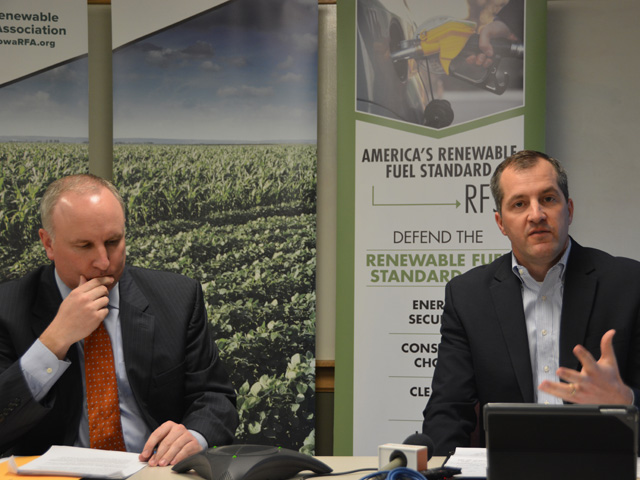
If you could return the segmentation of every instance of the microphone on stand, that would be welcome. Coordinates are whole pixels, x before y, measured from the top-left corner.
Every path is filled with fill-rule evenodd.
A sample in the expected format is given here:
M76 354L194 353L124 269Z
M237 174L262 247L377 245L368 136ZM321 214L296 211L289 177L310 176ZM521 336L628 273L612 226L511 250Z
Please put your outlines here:
M378 447L379 457L379 471L386 472L398 468L406 467L418 471L427 469L427 461L432 455L434 444L432 440L426 435L417 433L411 435L401 444L388 443ZM381 473L373 478L373 480L383 480L387 475Z
M428 468L419 472L428 480L441 480L452 479L454 475L461 473L461 469L456 467L440 466L442 467ZM428 457L430 460L435 449L433 440L426 434L416 432L405 439L404 443L411 445L423 445L428 447Z
M417 477L423 476L428 480L441 480L450 479L456 474L461 473L461 469L453 467L441 466L443 467L428 468L427 464L427 460L431 459L435 448L433 440L426 434L416 432L405 439L402 444L387 444L379 446L379 471L384 472L390 472L395 469L406 467L415 471ZM369 480L385 480L387 473L380 473ZM407 478L414 478L405 474L403 474ZM383 464L386 460L387 464Z
M428 453L428 459L431 459L435 448L433 440L426 434L416 432L408 437L404 440L403 444L408 445L412 445L423 446L427 447Z

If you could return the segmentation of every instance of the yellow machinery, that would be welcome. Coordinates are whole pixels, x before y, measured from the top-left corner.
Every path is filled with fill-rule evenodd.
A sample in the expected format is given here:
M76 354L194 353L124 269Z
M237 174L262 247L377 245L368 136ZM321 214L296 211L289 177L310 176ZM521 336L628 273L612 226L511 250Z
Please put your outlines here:
M446 74L466 81L497 94L501 94L506 90L508 83L508 74L499 68L501 58L506 57L522 58L524 53L523 44L514 44L505 39L493 39L492 44L495 53L492 64L488 67L480 66L466 61L468 57L480 53L475 23L446 17L441 17L432 20L418 28L419 32L416 38L401 41L391 56L393 62L406 61L410 59L420 60L438 56L439 63Z

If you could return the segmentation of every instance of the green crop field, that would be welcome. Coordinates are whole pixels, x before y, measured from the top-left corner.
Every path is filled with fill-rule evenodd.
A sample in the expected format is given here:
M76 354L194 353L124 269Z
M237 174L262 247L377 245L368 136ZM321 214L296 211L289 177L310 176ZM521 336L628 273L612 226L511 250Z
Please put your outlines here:
M115 145L114 150L114 180L127 205L127 260L129 264L181 273L202 282L207 311L218 346L238 394L238 410L242 421L237 433L239 442L277 445L314 453L315 249L316 145ZM15 278L48 261L38 241L38 204L47 184L63 175L88 171L87 145L31 143L0 143L0 280Z

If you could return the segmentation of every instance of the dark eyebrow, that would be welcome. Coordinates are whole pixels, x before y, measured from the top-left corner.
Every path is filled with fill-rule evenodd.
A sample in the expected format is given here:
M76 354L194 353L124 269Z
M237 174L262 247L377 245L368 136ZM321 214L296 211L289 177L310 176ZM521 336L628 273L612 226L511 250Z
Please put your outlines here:
M541 196L546 196L553 195L559 197L563 197L563 195L561 191L559 189L555 188L550 188L546 190L542 192L541 191Z
M561 191L556 187L550 187L540 192L539 195L547 195L551 193L558 195L561 195ZM518 194L511 197L505 199L505 202L510 203L522 199L527 198L527 195L522 194Z
M512 203L515 201L526 198L526 196L521 194L519 194L505 199L505 202L508 203Z

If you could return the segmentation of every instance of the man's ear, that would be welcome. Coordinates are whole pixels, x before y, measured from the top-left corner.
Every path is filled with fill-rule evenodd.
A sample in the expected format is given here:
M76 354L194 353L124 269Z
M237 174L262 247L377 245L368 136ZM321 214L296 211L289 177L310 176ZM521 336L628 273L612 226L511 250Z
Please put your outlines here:
M570 197L567 203L569 223L569 226L572 222L574 209L574 204L572 199Z
M500 213L496 211L494 214L495 216L495 220L499 228L503 235L507 236L507 234L503 226L501 215Z
M38 232L42 244L49 260L54 261L53 244L53 239L49 233L44 229L40 228Z

